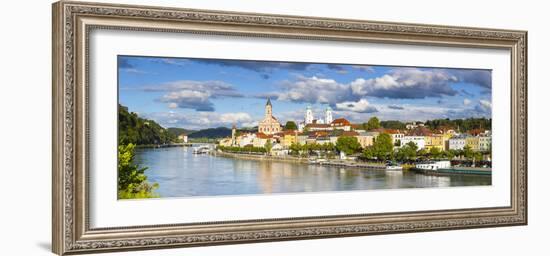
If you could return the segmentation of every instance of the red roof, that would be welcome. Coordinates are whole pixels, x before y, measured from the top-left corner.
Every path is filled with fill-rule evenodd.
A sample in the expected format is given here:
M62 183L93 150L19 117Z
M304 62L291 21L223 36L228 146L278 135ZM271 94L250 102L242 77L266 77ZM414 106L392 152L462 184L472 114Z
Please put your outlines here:
M430 136L432 133L429 129L423 126L419 126L410 131L408 135L413 136Z
M313 134L316 136L326 136L329 134L325 131L315 131Z
M326 128L331 127L327 124L323 124L309 123L311 124L307 124L306 127L311 128Z
M344 118L338 118L332 121L333 126L334 125L343 126L349 126L352 124L349 121Z
M358 136L359 134L358 132L352 131L344 131L342 134L342 136L350 136L348 137Z
M480 134L484 133L484 130L480 129L471 129L473 130L469 130L468 133L469 134L476 136Z
M400 134L401 132L399 130L393 129L387 129L383 132L390 134Z
M283 135L294 135L298 133L298 131L296 130L285 130L280 133Z
M269 135L259 132L257 134L256 132L256 137L261 139L265 139L272 138L272 135Z

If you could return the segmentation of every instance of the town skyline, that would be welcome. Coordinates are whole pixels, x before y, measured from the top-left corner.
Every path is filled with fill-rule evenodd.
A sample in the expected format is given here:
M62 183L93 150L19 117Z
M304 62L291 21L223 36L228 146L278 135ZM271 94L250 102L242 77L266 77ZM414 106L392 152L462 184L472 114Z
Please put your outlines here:
M289 121L300 122L304 120L306 106L311 106L315 118L321 118L327 106L333 109L334 118L345 118L354 123L362 123L375 116L382 120L395 120L406 122L438 119L491 118L491 71L485 70L434 68L422 68L336 64L322 64L252 61L145 57L118 56L119 76L119 102L140 115L153 120L165 127L196 129L237 126L242 127L256 127L264 115L263 108L267 99L273 101L273 113L282 125Z

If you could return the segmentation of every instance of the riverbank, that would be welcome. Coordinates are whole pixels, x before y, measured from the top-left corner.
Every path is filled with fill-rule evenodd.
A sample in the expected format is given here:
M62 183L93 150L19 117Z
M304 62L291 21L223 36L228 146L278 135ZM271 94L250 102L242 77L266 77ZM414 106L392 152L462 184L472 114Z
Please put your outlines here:
M194 145L191 143L174 143L172 144L150 144L136 145L136 148L161 148L178 147L191 147Z
M472 167L453 167L449 168L445 168L433 170L425 169L413 168L410 170L417 172L425 174L434 175L488 175L492 175L492 169L490 168Z
M367 169L382 170L386 169L384 164L370 163L364 163L352 161L338 160L333 159L324 161L318 161L312 162L309 158L305 158L289 156L273 156L254 154L238 153L234 153L219 151L211 151L210 153L211 155L234 158L249 160L272 161L288 162L304 164L312 165L331 166L335 167L358 168Z

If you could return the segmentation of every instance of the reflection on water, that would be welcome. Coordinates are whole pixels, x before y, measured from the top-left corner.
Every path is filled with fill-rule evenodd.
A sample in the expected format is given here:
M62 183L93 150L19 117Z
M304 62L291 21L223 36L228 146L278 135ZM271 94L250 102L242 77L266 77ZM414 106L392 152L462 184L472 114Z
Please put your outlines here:
M464 175L442 176L432 176L407 172L403 172L332 167L281 162L246 160L218 157L207 155L194 155L189 148L176 147L156 149L136 149L136 163L148 167L146 173L150 181L159 183L160 187L157 192L163 197L203 196L224 195L308 192L384 189L487 185L491 184L491 176L470 176Z

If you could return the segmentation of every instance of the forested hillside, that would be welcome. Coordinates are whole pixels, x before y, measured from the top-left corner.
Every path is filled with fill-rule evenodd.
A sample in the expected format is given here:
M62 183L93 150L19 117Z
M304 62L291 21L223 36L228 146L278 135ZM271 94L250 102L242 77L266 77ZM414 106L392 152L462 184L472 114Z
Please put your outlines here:
M128 111L128 108L119 104L118 111L118 117L119 143L123 145L131 143L137 145L160 144L165 144L173 142L176 140L177 136L170 133L164 128L154 121L139 117L136 113Z

